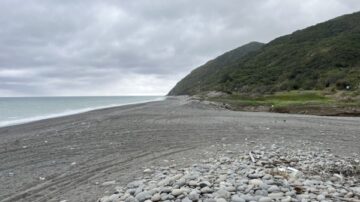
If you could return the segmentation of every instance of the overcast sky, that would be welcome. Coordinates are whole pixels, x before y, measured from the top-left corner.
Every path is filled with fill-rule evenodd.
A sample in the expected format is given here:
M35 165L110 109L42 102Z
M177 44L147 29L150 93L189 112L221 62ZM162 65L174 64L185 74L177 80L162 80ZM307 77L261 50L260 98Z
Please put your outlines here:
M183 77L196 67L224 52L251 41L268 42L277 37L338 16L360 10L360 0L207 0L98 0L0 0L0 96L108 95L164 95Z

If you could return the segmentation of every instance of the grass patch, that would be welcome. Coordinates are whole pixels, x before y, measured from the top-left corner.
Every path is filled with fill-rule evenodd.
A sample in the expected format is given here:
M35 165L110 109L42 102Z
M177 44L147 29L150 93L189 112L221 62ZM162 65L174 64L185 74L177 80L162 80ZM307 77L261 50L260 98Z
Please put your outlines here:
M276 107L294 105L307 105L312 104L310 105L319 104L323 105L326 104L333 104L334 100L328 96L324 95L319 91L291 91L287 92L279 92L271 95L253 96L249 96L238 94L231 95L224 97L212 98L209 100L215 101L219 101L227 103L231 103L233 104L247 106L247 105L254 106L269 106Z
M254 95L234 94L221 97L209 98L203 97L208 100L228 104L233 110L253 110L261 107L261 111L265 109L268 111L290 113L301 113L312 114L327 115L359 113L360 109L360 96L352 93L343 91L339 92L313 91L301 91L297 91L277 92L277 93L265 95Z

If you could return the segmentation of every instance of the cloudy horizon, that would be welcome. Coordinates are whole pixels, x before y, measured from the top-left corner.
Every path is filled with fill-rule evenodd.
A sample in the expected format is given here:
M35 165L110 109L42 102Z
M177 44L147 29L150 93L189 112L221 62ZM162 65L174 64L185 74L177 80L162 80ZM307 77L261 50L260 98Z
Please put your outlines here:
M267 42L275 38L342 15L360 11L360 0L294 0L290 1L276 0L242 1L235 0L223 1L210 0L202 1L177 0L171 1L159 0L119 1L111 0L107 1L93 0L87 1L75 0L71 1L19 0L5 0L0 2L0 20L2 27L0 31L0 96L29 96L136 95L164 95L182 78L195 68L218 55L252 41Z

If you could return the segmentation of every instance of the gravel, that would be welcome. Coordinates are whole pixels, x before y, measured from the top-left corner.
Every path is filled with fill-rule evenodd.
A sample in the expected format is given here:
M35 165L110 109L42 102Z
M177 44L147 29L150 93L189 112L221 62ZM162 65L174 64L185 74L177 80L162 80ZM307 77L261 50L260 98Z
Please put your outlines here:
M271 147L257 146L251 153L255 161L253 162L248 152L217 152L213 158L202 160L192 166L183 168L165 167L152 168L152 172L143 173L142 180L129 183L126 187L116 187L116 194L105 196L97 201L102 202L116 202L134 200L133 190L128 187L134 187L143 191L135 197L135 201L164 201L187 202L194 201L221 202L225 201L240 202L254 201L265 202L282 201L280 202L303 201L360 201L360 183L359 156L355 154L347 159L334 155L329 151L324 151L317 148L312 148L293 150L273 144Z
M149 191L152 198L156 193L160 193L160 201L180 198L192 200L207 198L216 191L221 182L225 182L224 189L231 193L231 198L235 194L244 199L256 200L252 195L243 193L255 192L261 197L268 197L272 192L264 192L273 185L277 185L285 195L293 198L293 191L283 192L287 188L270 182L279 181L278 176L257 171L250 173L227 173L230 169L217 174L216 182L210 179L199 180L205 173L199 171L192 173L188 180L182 181L183 169L191 168L193 164L205 165L204 159L208 160L210 170L213 161L224 166L243 156L250 162L248 155L251 150L257 162L262 161L272 161L262 166L276 165L288 157L285 153L275 157L268 156L272 144L288 149L290 167L297 168L299 162L305 166L311 164L306 174L314 176L310 180L323 181L317 176L322 176L319 170L333 174L328 177L329 182L346 181L349 176L354 176L353 169L348 169L347 158L344 162L334 155L353 158L353 153L360 155L360 117L326 117L269 113L236 112L222 109L183 97L172 97L162 101L110 108L19 125L0 128L0 202L55 201L95 201L101 197L115 194L118 186L122 197L128 191L126 201L135 201L136 195L143 191ZM317 196L324 195L329 202L328 195L337 192L349 198L352 194L333 186L323 193L313 193ZM263 182L261 186L249 190L249 181L260 178ZM190 191L175 197L171 195L172 189L180 189L184 187ZM303 150L313 156L313 161L297 155ZM240 177L236 183L241 183L241 186L234 186L228 177ZM350 186L351 193L359 192L359 186ZM239 164L238 170L247 170L248 164ZM208 181L210 185L204 187L200 187L201 181ZM161 172L165 172L160 179L151 180ZM173 177L180 173L180 177L165 180L168 176ZM321 164L322 159L330 159L325 161L328 167ZM288 173L292 175L302 177L299 173ZM150 185L156 188L153 190L147 190ZM334 156L322 156L324 152ZM127 187L128 182L136 182ZM204 193L199 191L205 187ZM262 149L262 144L267 149Z

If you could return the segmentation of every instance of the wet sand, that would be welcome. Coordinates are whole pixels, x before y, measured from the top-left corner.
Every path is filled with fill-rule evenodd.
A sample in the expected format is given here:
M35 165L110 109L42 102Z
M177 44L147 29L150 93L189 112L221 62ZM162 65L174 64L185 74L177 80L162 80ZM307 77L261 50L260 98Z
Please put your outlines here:
M187 165L206 156L205 152L215 144L236 144L242 146L245 150L258 143L265 144L282 144L294 148L303 146L300 142L307 141L309 145L331 150L335 154L346 156L352 153L360 154L360 117L327 117L255 112L235 112L200 103L185 97L174 97L167 100L98 110L75 115L45 120L14 126L0 128L0 201L59 201L63 200L72 201L95 201L106 193L111 192L116 184L123 185L133 180L144 168L153 165L161 165L164 161L170 161L180 165ZM115 180L116 182L107 186L102 183Z

